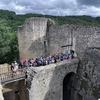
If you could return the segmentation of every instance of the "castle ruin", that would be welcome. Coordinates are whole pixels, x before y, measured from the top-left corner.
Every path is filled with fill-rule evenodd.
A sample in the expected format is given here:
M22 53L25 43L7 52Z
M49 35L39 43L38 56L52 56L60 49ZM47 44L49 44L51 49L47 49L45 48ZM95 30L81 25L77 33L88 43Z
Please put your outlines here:
M99 59L100 61L100 50L99 52L100 46L100 27L89 26L65 25L59 26L55 25L53 21L49 19L45 18L34 17L26 20L24 25L18 28L18 40L19 46L20 58L21 60L25 59L34 58L45 55L51 55L56 53L57 52L63 52L67 50L72 49L77 53L78 57L78 58L71 61L61 63L57 64L48 65L43 67L43 66L35 68L30 68L27 70L28 76L29 77L25 80L27 81L27 86L29 94L29 100L98 100L99 97L100 99L100 67L99 69L100 64Z

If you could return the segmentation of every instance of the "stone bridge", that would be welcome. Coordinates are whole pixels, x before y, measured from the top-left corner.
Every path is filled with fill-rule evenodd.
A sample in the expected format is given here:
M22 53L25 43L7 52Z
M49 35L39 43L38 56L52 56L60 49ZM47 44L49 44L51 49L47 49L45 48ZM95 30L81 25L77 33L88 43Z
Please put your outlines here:
M61 62L55 63L57 64L52 64L44 66L36 67L31 67L27 68L27 77L25 77L25 73L20 69L16 75L12 76L11 72L10 74L6 73L4 77L4 74L0 75L0 79L3 87L3 93L5 100L51 100L52 97L52 100L64 100L63 98L66 94L65 91L63 89L63 87L66 87L64 81L65 77L69 77L74 76L77 70L78 64L78 59L76 58L74 59L66 60ZM65 94L63 97L64 92L65 93ZM68 79L67 81L69 81Z
M66 86L68 85L70 89L71 88L73 87L67 84L69 84L69 81L71 85L74 82L70 82L74 80L72 79L71 81L71 78L72 78L76 75L78 66L78 59L74 59L70 60L65 60L65 61L54 64L52 64L45 66L29 68L27 72L28 72L27 85L28 85L29 95L29 100L67 100L65 99L69 100L73 100L72 99L68 99L68 94L66 94L67 88ZM73 95L70 92L69 96ZM74 88L73 91L74 93Z

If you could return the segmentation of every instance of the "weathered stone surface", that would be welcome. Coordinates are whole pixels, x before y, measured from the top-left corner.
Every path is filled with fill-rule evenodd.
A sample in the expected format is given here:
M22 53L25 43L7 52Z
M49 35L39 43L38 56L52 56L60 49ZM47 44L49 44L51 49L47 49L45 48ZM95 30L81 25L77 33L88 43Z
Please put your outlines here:
M29 94L30 100L62 100L62 96L63 92L62 93L63 81L64 77L70 72L76 72L77 69L77 73L74 79L72 77L73 83L72 85L73 87L71 91L73 94L71 100L94 100L98 98L100 98L100 67L99 69L100 63L100 51L98 50L100 47L100 27L83 26L67 25L60 26L52 25L50 24L51 20L48 25L48 19L44 18L29 18L25 23L18 31L18 37L20 54L20 58L23 59L36 57L44 55L48 55L53 54L58 52L62 52L67 50L72 49L77 53L79 58L81 58L79 64L75 62L66 63L62 63L62 65L56 64L49 65L43 67L43 66L35 68L29 68L27 72L28 74L27 82L27 86L29 90ZM93 48L91 49L86 49L88 48Z
M78 59L74 59L72 60L66 61L58 63L45 66L37 67L33 68L29 68L28 71L28 77L27 79L28 83L30 82L31 84L28 84L29 86L28 85L29 89L29 100L63 100L63 82L64 78L68 73L72 72L76 73L77 68L78 64Z
M99 39L100 37L100 27L81 26L69 25L58 26L56 25L50 24L53 23L52 20L46 18L42 18L34 17L29 19L28 19L23 26L18 29L18 40L19 44L20 58L23 59L27 58L31 58L44 55L53 54L57 52L62 52L69 49L72 49L76 51L79 57L82 57L84 52L87 47L100 47ZM64 46L66 47L63 47Z
M25 24L18 29L18 40L19 44L20 58L21 59L31 58L40 56L44 54L45 54L45 50L44 43L45 38L47 29L47 25L48 19L44 18L40 18L36 17L38 18L31 18L26 20Z
M82 94L84 98L84 100L98 100L96 99L100 98L100 51L99 49L91 48L92 49L87 49L84 54L83 58L80 65L81 67L79 68L82 68L78 70L80 70L79 74L81 78L80 82L81 82L80 86L80 90L83 92L84 89L84 94ZM91 99L85 99L87 98L93 98Z
M1 64L0 67L0 74L11 72L11 65L4 63L6 64Z

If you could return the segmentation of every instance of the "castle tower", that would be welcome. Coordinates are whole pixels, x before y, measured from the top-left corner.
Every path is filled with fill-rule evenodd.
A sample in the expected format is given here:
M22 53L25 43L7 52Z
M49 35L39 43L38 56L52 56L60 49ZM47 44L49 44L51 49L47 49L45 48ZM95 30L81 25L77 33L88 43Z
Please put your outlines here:
M30 18L26 20L24 25L18 28L18 41L19 45L20 59L24 59L35 58L41 56L43 56L47 54L47 48L48 44L46 40L47 33L47 29L49 29L46 27L50 26L47 24L50 24L49 21L50 23L49 19L45 18L33 17L34 18Z

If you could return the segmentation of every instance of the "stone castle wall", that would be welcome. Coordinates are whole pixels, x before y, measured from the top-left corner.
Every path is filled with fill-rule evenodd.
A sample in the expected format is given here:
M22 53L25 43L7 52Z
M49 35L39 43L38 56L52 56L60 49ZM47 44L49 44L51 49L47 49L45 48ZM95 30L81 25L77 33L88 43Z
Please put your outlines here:
M100 36L100 28L98 27L92 27L80 26L68 25L64 25L62 26L52 26L49 30L49 34L48 32L49 38L49 49L51 53L57 51L57 50L59 51L63 51L67 49L72 49L76 51L79 57L82 57L82 55L86 48L91 47L100 47L100 40L99 42ZM66 46L68 47L63 47L63 48L61 47L65 45Z
M26 20L25 24L18 29L18 39L19 47L20 55L20 59L24 59L28 58L37 57L43 54L45 54L44 42L46 34L47 26L47 19L43 18L31 18L27 20Z
M70 26L69 26L53 26L49 27L49 32L46 34L48 34L49 46L48 46L50 54L53 54L57 52L63 52L64 51L72 48L72 41L73 43L72 36L72 30ZM69 28L70 27L70 30Z
M98 56L100 52L98 50L99 50L100 46L100 27L84 26L67 25L59 26L48 24L49 19L41 18L32 18L27 20L25 24L18 30L18 39L19 45L20 57L21 59L37 57L43 55L47 55L65 51L71 49L75 50L75 51L78 55L79 58L86 57L81 60L80 59L80 63L72 63L59 66L58 63L55 67L55 65L51 66L50 65L42 67L36 68L29 68L29 72L27 80L29 88L29 94L30 100L62 100L62 96L63 92L62 89L64 76L65 76L70 72L76 72L73 70L76 68L79 80L78 78L74 80L78 82L74 82L75 84L75 91L72 96L75 100L94 100L92 96L96 95L96 91L97 93L98 92L96 97L99 98L99 92L97 91L100 86L98 83L100 83L100 81L98 81L100 73L99 70L100 63L99 65L99 60L96 60L96 58L99 59L100 57ZM93 49L94 48L99 49L94 52L95 51L85 52L87 49L91 48ZM76 98L77 93L78 94L79 99L75 99L74 94ZM72 70L69 71L68 67ZM88 99L88 98L92 98L93 99ZM97 84L95 84L97 80ZM85 53L85 55L84 56L84 51ZM90 54L94 53L93 54L93 55Z
M79 56L80 57L81 57L84 51L87 47L95 47L96 44L96 47L100 47L100 41L99 43L100 33L100 28L98 27L83 26L67 25L59 26L47 24L51 21L50 20L46 18L41 18L35 17L27 20L23 26L19 28L18 33L18 40L19 44L20 58L23 59L41 56L52 54L59 52L61 52L65 51L69 49L72 49L76 51Z
M75 50L77 53L79 57L83 57L82 56L86 48L91 47L97 47L97 44L95 44L93 43L99 42L100 34L99 36L100 32L100 28L98 27L89 27L83 26L85 27L80 26L82 27L77 27L75 31L74 32L75 42L76 40L75 45ZM100 44L98 44L98 48L99 46L100 48ZM96 39L94 38L99 37ZM92 41L93 40L95 41Z
M77 73L78 73L78 74L80 78L79 81L80 79L79 84L80 82L79 88L80 86L79 90L79 94L81 94L83 98L82 100L99 100L100 98L100 66L99 68L100 64L100 49L96 48L87 48L84 53L84 56L83 56L81 61L80 62Z

